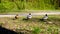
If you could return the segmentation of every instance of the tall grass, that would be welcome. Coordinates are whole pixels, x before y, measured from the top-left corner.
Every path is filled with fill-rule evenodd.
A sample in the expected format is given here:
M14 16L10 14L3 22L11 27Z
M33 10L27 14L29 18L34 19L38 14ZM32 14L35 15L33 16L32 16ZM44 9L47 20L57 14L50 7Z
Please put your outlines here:
M59 5L58 0L1 0L0 3L0 10L26 10L24 9L33 10L55 10L59 8Z

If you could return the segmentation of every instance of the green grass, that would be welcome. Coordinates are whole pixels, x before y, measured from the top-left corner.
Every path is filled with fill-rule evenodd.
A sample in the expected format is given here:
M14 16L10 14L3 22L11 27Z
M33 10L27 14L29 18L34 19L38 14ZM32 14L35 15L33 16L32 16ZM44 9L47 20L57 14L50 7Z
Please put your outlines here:
M0 13L10 13L11 12L12 13L12 12L22 12L18 10L60 10L60 8L58 2L59 0L4 0L2 1L2 0L0 0ZM25 11L23 11L24 13ZM29 12L29 11L28 11ZM34 12L35 12L35 11ZM37 12L37 11L36 11Z
M1 0L0 3L0 10L26 10L24 9L33 10L56 10L60 8L58 2L58 0L12 0L14 1L10 0L2 0L4 1Z
M49 15L49 19L47 20L47 22L41 21L40 20L43 16L37 16L35 17L33 16L33 18L29 20L23 20L25 17L19 17L19 19L13 20L14 17L11 18L8 18L8 17L2 17L0 18L0 23L2 27L8 28L7 29L10 29L19 33L20 32L24 33L25 32L25 34L60 34L59 32L60 32L60 15ZM52 23L49 23L49 22L52 22ZM22 32L23 31L23 32Z

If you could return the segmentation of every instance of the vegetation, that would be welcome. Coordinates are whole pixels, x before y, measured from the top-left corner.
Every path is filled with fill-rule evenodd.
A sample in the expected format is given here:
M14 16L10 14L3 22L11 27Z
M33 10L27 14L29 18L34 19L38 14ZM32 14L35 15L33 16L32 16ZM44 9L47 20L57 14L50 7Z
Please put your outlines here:
M6 28L17 32L20 33L20 32L26 34L60 34L60 15L51 15L53 16L50 15L48 20L46 21L48 22L40 21L40 19L44 16L38 16L34 17L33 15L33 18L30 20L22 20L26 17L20 17L19 19L13 20L13 16L12 18L5 17L1 17L0 20L0 24L1 26ZM57 17L58 17L58 18L57 19Z
M60 1L59 3L60 0L0 0L0 12L5 12L3 11L10 10L6 12L8 12L12 10L12 11L17 10L56 10L60 8Z

